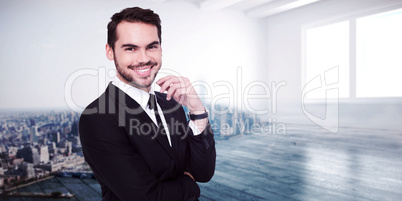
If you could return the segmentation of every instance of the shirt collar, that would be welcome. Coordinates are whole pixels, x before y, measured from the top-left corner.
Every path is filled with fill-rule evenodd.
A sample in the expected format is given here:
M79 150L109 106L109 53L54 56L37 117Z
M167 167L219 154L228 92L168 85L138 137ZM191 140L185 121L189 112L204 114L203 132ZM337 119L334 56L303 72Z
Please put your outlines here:
M130 97L138 103L141 107L145 109L147 106L150 94L154 94L155 96L154 88L152 85L149 93L148 93L142 90L132 86L123 82L116 76L116 77L112 82L113 86L114 85L124 92Z

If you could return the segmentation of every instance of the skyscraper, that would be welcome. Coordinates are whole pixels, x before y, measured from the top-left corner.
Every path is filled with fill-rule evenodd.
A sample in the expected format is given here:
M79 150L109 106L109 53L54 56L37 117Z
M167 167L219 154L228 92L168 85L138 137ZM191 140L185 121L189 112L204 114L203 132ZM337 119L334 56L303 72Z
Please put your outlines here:
M40 161L40 156L38 151L35 147L31 146L28 146L18 150L17 155L18 158L24 158L24 161L35 164L38 164Z
M38 142L37 129L38 129L36 125L35 125L31 127L30 134L30 143L33 144L37 144Z
M38 147L38 148L40 155L40 162L48 163L47 162L49 161L49 157L48 146L42 146Z

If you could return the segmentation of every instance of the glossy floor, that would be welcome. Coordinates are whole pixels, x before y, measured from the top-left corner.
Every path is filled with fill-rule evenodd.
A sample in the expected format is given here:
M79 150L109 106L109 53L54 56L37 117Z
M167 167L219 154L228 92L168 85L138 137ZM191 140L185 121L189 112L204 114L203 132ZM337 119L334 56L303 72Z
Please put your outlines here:
M200 184L203 196L201 200L363 200L402 200L402 149L402 132L395 131L340 128L339 132L334 134L314 126L287 125L286 135L260 135L240 136L227 141L218 141L217 148L218 153L215 177L208 184Z
M315 200L319 201L326 200L359 200L363 201L372 200L402 200L402 132L385 130L369 130L363 129L341 128L338 133L334 134L314 126L286 125L286 133L282 135L247 135L237 136L228 140L218 140L216 145L217 151L216 173L209 183L199 183L202 192L201 201L216 200L220 201L281 200L299 200L306 201ZM101 200L100 188L94 179L54 178L19 189L20 192L42 192L49 193L56 191L76 194L73 199L54 199L58 200L92 200ZM5 198L0 196L0 200L20 201L43 200L53 200L40 198L15 197Z

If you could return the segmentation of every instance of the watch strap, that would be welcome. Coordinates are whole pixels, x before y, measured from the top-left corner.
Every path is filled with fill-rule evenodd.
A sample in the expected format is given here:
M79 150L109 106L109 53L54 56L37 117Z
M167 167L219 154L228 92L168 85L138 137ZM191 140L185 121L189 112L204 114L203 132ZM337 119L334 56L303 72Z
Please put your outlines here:
M190 120L195 120L208 118L208 116L209 116L207 111L203 112L205 113L199 114L194 114L188 113Z

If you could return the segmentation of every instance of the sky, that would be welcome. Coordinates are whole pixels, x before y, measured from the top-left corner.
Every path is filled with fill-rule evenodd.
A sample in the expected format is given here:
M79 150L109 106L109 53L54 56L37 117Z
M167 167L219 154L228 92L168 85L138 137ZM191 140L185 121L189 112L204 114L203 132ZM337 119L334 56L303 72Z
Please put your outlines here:
M0 1L0 43L2 44L0 58L0 81L1 91L0 108L52 108L65 107L64 98L64 86L67 79L73 72L83 68L90 68L110 65L104 57L105 25L108 21L106 15L111 13L105 9L91 7L88 2L80 6L74 1L29 1L6 1Z

